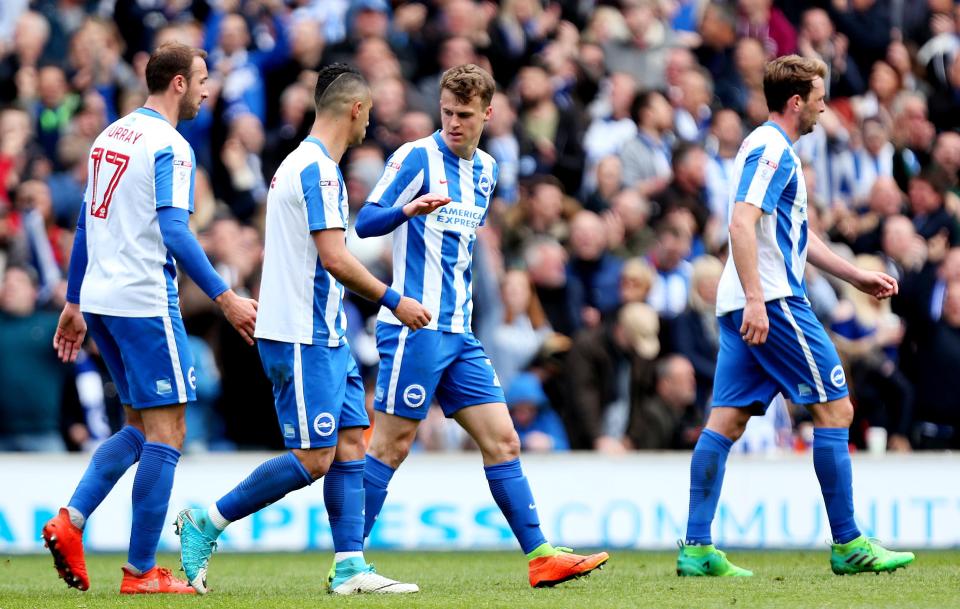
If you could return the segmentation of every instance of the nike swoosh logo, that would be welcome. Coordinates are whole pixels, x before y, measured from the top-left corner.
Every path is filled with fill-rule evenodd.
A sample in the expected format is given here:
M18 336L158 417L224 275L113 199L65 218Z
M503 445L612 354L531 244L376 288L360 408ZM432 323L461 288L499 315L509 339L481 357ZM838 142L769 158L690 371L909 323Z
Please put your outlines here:
M439 184L445 184L449 181L447 180L439 180Z
M534 510L536 509L536 505L534 504L529 504L528 507L530 510Z

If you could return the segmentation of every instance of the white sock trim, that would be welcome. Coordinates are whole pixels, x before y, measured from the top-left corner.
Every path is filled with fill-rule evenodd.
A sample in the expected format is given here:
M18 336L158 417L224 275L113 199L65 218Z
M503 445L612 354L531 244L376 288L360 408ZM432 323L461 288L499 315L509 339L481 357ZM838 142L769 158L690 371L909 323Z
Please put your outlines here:
M208 517L210 521L218 530L223 531L231 522L223 517L214 502L207 510Z
M72 524L78 528L82 530L85 525L85 518L79 510L71 506L67 506L67 510Z
M352 558L359 558L363 559L363 551L352 551L350 552L336 552L334 558L336 563Z

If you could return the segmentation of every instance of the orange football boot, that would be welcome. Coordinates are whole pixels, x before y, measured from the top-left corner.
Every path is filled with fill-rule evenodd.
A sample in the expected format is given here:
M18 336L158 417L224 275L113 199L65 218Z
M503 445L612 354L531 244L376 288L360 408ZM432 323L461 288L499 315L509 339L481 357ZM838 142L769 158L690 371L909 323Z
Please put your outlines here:
M174 577L169 569L155 566L139 576L129 571L126 566L122 568L124 575L121 583L120 594L151 594L156 593L179 594L195 594L196 592L187 582Z
M551 587L566 581L584 576L596 569L601 568L609 559L608 552L601 552L587 556L575 554L568 548L557 547L558 552L551 556L536 557L529 562L529 579L531 587Z
M82 535L83 531L77 527L71 522L68 510L60 507L59 513L47 522L42 529L42 536L45 545L52 554L55 566L59 575L69 586L84 591L89 589L90 583L85 564Z

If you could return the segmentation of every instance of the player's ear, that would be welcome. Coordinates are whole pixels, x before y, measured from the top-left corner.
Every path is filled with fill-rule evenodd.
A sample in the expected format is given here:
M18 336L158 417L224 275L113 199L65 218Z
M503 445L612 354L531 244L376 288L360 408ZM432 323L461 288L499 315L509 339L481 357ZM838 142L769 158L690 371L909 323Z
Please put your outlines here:
M358 119L361 114L363 105L363 101L355 101L352 106L351 111L351 118L355 120Z
M484 113L484 120L485 122L490 120L492 116L493 112L492 104L488 105Z

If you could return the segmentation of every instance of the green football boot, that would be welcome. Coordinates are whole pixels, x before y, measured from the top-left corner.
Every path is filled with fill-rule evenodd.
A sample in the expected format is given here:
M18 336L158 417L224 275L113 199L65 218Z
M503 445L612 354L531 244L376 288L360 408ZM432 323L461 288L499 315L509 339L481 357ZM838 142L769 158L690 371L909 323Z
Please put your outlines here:
M830 562L832 570L835 574L842 575L846 574L892 572L897 569L905 567L916 559L912 552L899 552L887 550L874 541L862 535L845 544L836 544L832 545Z
M728 560L725 553L717 549L712 544L703 546L691 545L685 545L680 541L676 572L678 576L746 577L754 576L752 572L735 565Z

